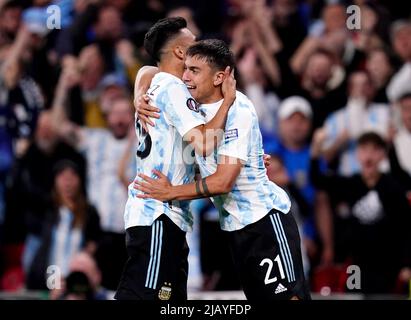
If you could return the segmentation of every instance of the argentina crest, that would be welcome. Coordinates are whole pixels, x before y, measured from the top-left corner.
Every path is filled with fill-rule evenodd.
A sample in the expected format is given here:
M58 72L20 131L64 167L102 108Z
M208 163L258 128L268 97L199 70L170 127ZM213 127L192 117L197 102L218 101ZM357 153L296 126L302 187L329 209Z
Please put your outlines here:
M172 292L171 283L164 283L164 284L160 289L158 294L158 298L161 300L169 300L171 296Z

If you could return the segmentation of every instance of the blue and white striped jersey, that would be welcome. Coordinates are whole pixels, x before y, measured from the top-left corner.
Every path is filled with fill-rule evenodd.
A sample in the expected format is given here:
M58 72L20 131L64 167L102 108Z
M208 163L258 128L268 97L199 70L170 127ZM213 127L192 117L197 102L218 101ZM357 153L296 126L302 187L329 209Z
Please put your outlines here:
M139 180L138 174L142 173L148 176L154 177L152 170L157 169L167 176L173 185L187 184L194 180L194 153L192 147L181 138L190 130L205 123L204 117L199 112L197 104L190 94L182 80L168 73L160 72L153 79L147 93L151 99L151 103L161 110L160 117L155 123L155 127L150 127L149 134L145 133L136 120L136 130L139 141L137 156L137 171L136 180ZM144 226L151 225L155 219L165 213L176 225L184 231L191 231L192 221L192 216L189 210L189 201L174 201L170 203L166 203L153 199L140 199L135 196L141 192L133 188L133 182L129 186L128 196L124 216L126 229L133 226Z
M59 221L57 225L53 227L51 237L50 260L50 265L57 265L60 269L64 277L68 275L69 271L70 262L76 253L80 252L83 245L84 239L82 229L78 227L72 229L72 225L74 217L73 213L67 207L61 207L59 210Z
M362 133L371 131L379 134L385 138L388 134L391 116L390 113L390 107L386 104L376 103L372 103L367 107L354 102L346 107L334 112L328 116L324 124L326 130L327 138L323 147L327 149L333 145L345 129L349 135L349 140L347 146L341 150L339 163L338 174L345 176L350 176L360 171L360 165L357 158L356 151L356 141ZM389 169L389 164L387 160L384 160L381 165L381 169L385 172Z
M206 158L195 155L203 178L216 172L219 156L224 155L242 160L244 164L231 192L225 195L217 196L212 198L213 202L220 212L220 224L222 229L228 231L238 230L263 218L270 210L274 208L284 213L288 213L291 205L287 193L268 179L263 160L264 153L257 115L252 102L243 94L237 91L236 99L228 114L225 130L225 138L214 153ZM206 116L206 121L210 121L217 112L222 103L222 100L216 103L200 105L200 111Z
M123 220L124 204L127 199L127 191L124 187L117 174L119 163L127 149L128 141L127 137L120 139L116 139L112 133L107 129L99 128L83 128L82 138L79 148L85 156L88 164L87 169L87 190L90 201L96 208L100 217L100 223L103 230L109 232L124 233L124 218ZM135 163L134 158L131 156L127 164L126 174L129 179L133 178Z

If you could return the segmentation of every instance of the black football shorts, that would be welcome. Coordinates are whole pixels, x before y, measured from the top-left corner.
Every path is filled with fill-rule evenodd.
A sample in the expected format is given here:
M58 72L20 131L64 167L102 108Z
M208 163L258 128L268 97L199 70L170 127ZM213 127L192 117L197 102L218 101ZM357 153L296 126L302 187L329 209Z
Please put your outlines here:
M286 300L295 297L302 300L311 300L308 286L304 276L299 233L295 220L291 213L285 214L273 209L264 218L237 231L225 232L228 237L235 265L241 281L245 295L249 301Z
M131 227L126 230L126 246L129 257L126 263L115 297L118 300L159 300L182 301L187 300L188 255L189 250L186 240L186 233L171 221L164 213L150 226L141 226Z

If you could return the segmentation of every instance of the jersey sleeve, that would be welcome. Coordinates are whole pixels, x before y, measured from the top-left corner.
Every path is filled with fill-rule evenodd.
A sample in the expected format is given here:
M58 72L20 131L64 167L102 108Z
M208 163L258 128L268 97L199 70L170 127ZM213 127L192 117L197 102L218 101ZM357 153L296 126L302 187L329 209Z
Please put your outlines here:
M244 108L238 108L229 110L225 131L225 136L223 141L221 142L217 152L219 156L222 155L240 159L245 162L248 160L249 146L253 132L253 114L248 110Z
M165 106L165 112L168 120L171 125L174 126L182 137L189 131L197 126L205 124L205 120L199 111L199 105L191 96L184 84L173 83L168 86L166 93L163 97L167 101L162 101Z

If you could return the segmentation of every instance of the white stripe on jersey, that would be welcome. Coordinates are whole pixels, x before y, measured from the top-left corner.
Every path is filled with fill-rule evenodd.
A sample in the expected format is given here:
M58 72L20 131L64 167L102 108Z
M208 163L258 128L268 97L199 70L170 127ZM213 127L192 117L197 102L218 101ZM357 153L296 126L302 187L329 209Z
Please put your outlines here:
M285 213L289 212L291 204L286 192L268 179L263 160L263 150L262 139L257 117L254 107L249 99L243 94L237 91L236 99L228 114L225 130L226 136L214 154L205 158L196 155L196 159L199 165L201 174L204 178L216 172L218 156L225 155L243 160L244 164L236 181L233 190L225 195L212 197L213 202L220 212L220 222L222 230L231 231L238 230L261 219L273 208ZM199 108L205 115L207 122L214 117L223 100L212 104L203 105Z
M156 120L156 127L150 127L149 136L144 132L136 120L136 130L139 140L138 153L136 166L137 170L136 180L141 180L138 174L142 173L148 176L154 177L152 170L156 169L165 174L173 185L187 184L194 180L194 159L191 153L192 149L182 138L188 131L204 123L204 119L197 109L194 101L183 82L178 78L168 73L160 72L153 79L147 93L151 99L151 103L161 110L160 119ZM192 217L189 207L189 201L175 201L170 205L154 199L141 199L136 196L141 192L135 189L132 182L129 186L128 199L126 206L124 216L126 228L134 226L143 226L152 225L153 221L162 214L166 214L182 231L190 231L192 224Z

